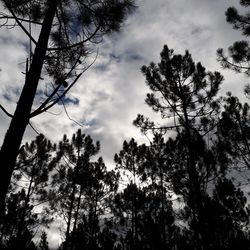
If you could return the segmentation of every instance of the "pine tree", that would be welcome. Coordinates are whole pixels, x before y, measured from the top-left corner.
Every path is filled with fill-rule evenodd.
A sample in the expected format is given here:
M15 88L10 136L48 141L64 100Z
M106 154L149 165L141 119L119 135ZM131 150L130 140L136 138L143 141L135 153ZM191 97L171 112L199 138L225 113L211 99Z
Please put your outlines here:
M180 149L179 154L182 154L181 160L180 155L174 154L179 159L174 159L172 166L176 169L186 173L187 177L182 175L180 183L185 182L184 187L187 191L184 197L191 211L191 226L194 232L194 249L203 249L203 244L202 221L204 216L202 213L203 199L206 195L206 186L203 182L216 170L214 164L212 151L206 145L203 139L215 126L215 117L219 111L219 105L216 96L223 78L218 72L207 72L200 62L195 65L188 50L184 55L177 55L165 45L161 54L161 60L159 64L152 63L148 66L143 66L142 71L146 78L146 82L153 93L147 94L146 103L155 111L160 113L163 119L168 118L168 124L172 122L172 124L158 127L153 122L141 115L138 116L134 123L144 131L149 130L153 131L158 130L165 132L171 129L176 131L177 136L175 140Z
M250 127L250 106L246 103L241 103L239 99L230 93L228 93L224 100L224 109L221 115L220 121L219 121L217 134L218 138L218 142L217 149L223 148L220 157L222 157L221 162L226 162L230 163L234 171L238 170L245 173L247 177L247 171L250 167L250 133L249 135Z
M39 250L49 250L48 241L47 240L47 236L46 232L43 232L41 236L41 239L39 245Z
M2 220L0 237L1 241L0 244L1 246L11 250L18 249L34 249L34 244L32 240L34 236L33 230L39 222L37 218L37 215L32 212L33 206L26 203L26 193L24 189L23 189L15 193L11 193L7 196L6 203L6 211L5 215ZM25 211L26 218L23 217L24 211Z
M250 74L250 69L249 65L250 57L250 49L248 40L241 40L240 41L236 41L233 45L228 48L228 57L224 52L223 48L218 49L217 52L218 59L223 67L231 69L238 73L242 72L249 76ZM245 14L240 14L235 7L229 7L226 12L226 19L228 23L232 24L233 28L241 31L242 35L248 37L250 34L250 18L248 9L250 5L249 0L240 0L240 4L248 10Z
M22 226L27 218L26 211L26 206L28 209L29 205L35 206L40 205L43 203L48 202L48 193L46 189L49 183L49 176L53 168L51 153L55 150L55 145L53 146L50 141L45 138L43 134L39 134L34 141L25 144L20 153L18 159L13 176L13 180L18 187L23 186L23 183L27 184L23 187L26 189L25 194L25 200L23 208L23 212L19 224L19 230L18 234L21 235L22 233ZM40 220L44 222L49 221L48 215L44 210L40 219Z
M138 188L136 182L137 182L138 172L139 168L140 168L143 161L143 157L142 153L144 150L144 146L138 146L136 141L135 141L133 137L129 142L125 141L124 141L123 145L123 149L118 153L120 154L115 154L114 159L114 160L116 164L116 168L117 170L121 170L124 174L128 176L130 183L127 188L131 191L131 194L133 198L132 200L131 229L131 249L137 249L138 239L138 220L137 201L138 197L136 195L138 191L137 190Z

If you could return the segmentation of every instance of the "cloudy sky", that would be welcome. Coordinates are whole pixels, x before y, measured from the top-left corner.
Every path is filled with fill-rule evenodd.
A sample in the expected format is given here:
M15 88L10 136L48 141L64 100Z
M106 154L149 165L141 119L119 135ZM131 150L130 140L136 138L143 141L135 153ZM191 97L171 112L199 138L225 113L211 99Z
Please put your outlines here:
M70 93L70 98L78 101L67 106L67 111L70 117L83 125L78 125L67 117L62 106L57 107L50 111L59 115L54 115L47 113L31 120L35 129L55 142L61 139L64 133L70 137L78 128L82 128L84 132L91 135L93 139L101 142L101 154L108 165L112 165L113 155L121 149L123 140L134 137L141 143L148 141L132 123L139 112L148 116L155 116L143 101L148 90L145 84L145 80L140 71L141 65L147 65L152 61L159 62L159 55L165 43L177 53L184 53L186 49L190 51L195 61L200 61L207 69L212 71L216 70L221 72L225 78L221 91L221 95L227 91L232 91L234 95L242 96L242 90L248 79L229 71L223 71L216 59L216 50L221 47L225 49L235 41L242 38L240 32L232 29L231 25L226 22L224 13L228 7L233 5L238 6L238 0L137 0L138 8L125 22L120 33L109 37L105 37L102 44L99 44L99 55L96 62L84 75ZM25 61L27 56L25 43L27 40L21 30L15 29L7 30L3 28L0 31L0 77L1 81L0 88L0 102L9 112L13 112L18 99L18 95L24 81L24 75ZM0 144L2 141L10 120L4 113L0 111ZM32 129L28 128L24 137L24 141L32 139L37 135Z

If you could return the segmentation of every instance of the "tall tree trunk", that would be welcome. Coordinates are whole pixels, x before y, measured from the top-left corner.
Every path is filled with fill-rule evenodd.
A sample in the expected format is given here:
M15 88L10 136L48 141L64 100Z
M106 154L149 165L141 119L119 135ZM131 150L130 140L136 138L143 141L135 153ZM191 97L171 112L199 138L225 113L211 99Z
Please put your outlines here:
M136 175L135 164L135 160L133 156L133 163L132 161L133 167L133 179L134 183L133 198L133 230L133 249L137 249L138 241L138 229L137 212L136 191L137 186L136 185Z
M159 163L160 171L160 177L161 193L161 204L162 202L161 207L161 226L162 228L161 227L162 239L162 249L164 249L166 245L166 235L165 218L165 193L163 179L163 171L161 162Z
M5 203L5 199L8 189L18 153L25 130L29 122L30 114L32 106L35 96L40 77L41 72L43 65L45 57L52 25L56 10L57 5L60 0L54 0L52 1L48 1L49 5L43 22L36 48L35 49L33 58L32 63L28 72L27 73L24 86L18 102L16 108L15 112L8 129L3 142L0 153L1 170L0 171L0 181L1 185L0 194L0 214L4 214Z
M30 199L32 188L32 186L35 174L35 168L37 163L35 163L32 168L31 173L32 173L26 197L25 198L25 203L23 207L23 211L21 215L20 221L18 227L17 238L21 237L22 233L23 234L25 227L25 219L27 211L29 205Z
M187 169L189 177L189 183L190 187L189 194L189 200L193 215L194 231L195 238L196 242L196 248L194 249L203 250L204 248L203 244L202 225L202 196L201 189L199 181L199 175L197 171L196 166L195 154L193 148L192 138L191 131L192 130L188 117L187 109L185 103L185 101L183 101L183 110L185 122L186 139L186 143L188 151L188 158Z
M70 230L72 215L73 210L74 206L75 197L76 189L76 185L74 182L73 189L70 200L70 207L68 213L68 219L67 223L66 238L64 248L64 250L67 250L68 249L70 245L69 242Z
M73 231L73 237L76 238L76 234L75 236L77 224L79 212L80 207L81 203L81 198L83 190L83 188L81 185L79 196L77 202L77 209L75 215L73 228L72 233ZM71 244L71 245L70 249L72 250L74 248L75 238Z
M68 213L68 219L66 233L66 237L65 241L64 250L70 249L69 248L70 244L69 243L70 230L71 224L72 214L74 206L75 199L75 195L77 190L76 183L77 176L80 165L80 146L78 146L77 153L77 162L76 166L74 170L73 183L72 182L73 188L72 193L70 199L70 205Z

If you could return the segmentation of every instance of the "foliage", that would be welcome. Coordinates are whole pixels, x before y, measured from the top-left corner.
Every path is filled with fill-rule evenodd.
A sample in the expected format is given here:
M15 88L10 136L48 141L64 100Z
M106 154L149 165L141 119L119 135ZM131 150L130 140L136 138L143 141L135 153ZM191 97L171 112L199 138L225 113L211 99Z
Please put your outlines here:
M231 69L238 73L245 73L248 77L250 74L249 62L250 58L250 49L248 40L242 40L236 41L233 45L228 48L228 57L222 48L217 50L217 56L219 61L224 68ZM228 23L232 24L233 28L241 31L242 35L248 38L250 34L250 16L248 11L244 14L240 14L235 7L229 7L226 12L226 19ZM241 0L240 4L248 10L249 6L249 1Z

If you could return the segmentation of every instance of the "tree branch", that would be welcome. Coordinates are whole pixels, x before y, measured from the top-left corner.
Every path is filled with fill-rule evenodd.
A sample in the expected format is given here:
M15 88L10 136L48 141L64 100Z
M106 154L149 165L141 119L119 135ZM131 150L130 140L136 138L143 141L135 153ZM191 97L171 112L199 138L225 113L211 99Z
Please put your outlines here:
M46 107L45 107L37 112L34 116L34 114L30 116L30 118L40 114L47 111L49 109L59 102L67 93L74 85L77 81L82 75L85 72L94 64L96 60L98 55L98 50L95 58L92 63L79 74L78 74L74 80L64 92L52 103Z
M41 113L41 111L49 102L55 95L61 86L62 84L61 82L54 90L50 95L41 105L41 106L30 114L30 118L35 116ZM78 62L79 62L81 56L79 56L70 70L67 74L65 78L66 80L68 77L76 67Z
M94 32L87 38L82 41L79 42L74 44L62 47L50 48L46 49L49 51L64 50L68 50L81 45L86 42L91 40L97 33L100 27L98 26Z
M14 19L15 19L17 23L24 32L31 40L34 44L37 44L36 40L32 37L32 36L26 29L22 24L19 19L12 10L11 7L7 2L8 1L4 1L5 4L8 9L12 15Z
M14 20L18 19L20 22L24 22L40 25L42 25L42 23L40 22L26 19L17 17L9 16L8 15L4 13L0 13L0 15L3 15L0 17L0 21L2 19L16 19Z
M14 116L11 114L0 104L0 110L1 108L3 112L8 116L12 118Z

